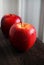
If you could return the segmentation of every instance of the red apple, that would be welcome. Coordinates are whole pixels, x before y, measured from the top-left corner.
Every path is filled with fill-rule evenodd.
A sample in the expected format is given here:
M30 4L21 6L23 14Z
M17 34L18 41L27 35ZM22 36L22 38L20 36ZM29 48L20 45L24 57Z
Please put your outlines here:
M17 23L21 22L21 18L18 16L14 14L6 14L8 15L4 15L2 18L1 23L1 27L2 31L7 38L8 36L10 27L15 23Z
M14 47L15 48L21 51L26 51L30 49L34 44L36 40L36 30L34 26L30 24L24 23L20 24L22 23L18 23L18 24L15 25L15 24L12 25L9 32L9 38L11 43Z

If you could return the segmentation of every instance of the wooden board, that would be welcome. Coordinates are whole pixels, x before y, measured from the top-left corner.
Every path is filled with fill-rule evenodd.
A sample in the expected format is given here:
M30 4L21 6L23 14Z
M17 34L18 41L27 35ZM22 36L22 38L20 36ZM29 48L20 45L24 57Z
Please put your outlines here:
M24 52L20 53L15 51L15 50L11 45L8 39L4 38L4 36L0 28L0 65L44 65L44 45L37 37L37 39L34 45L28 52Z

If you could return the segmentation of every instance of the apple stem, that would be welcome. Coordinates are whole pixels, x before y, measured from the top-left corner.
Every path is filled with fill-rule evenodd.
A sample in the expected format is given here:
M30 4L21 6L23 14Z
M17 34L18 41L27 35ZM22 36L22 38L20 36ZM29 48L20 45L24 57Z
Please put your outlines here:
M13 15L11 14L10 14L11 16Z
M22 26L22 21L21 23L21 28Z

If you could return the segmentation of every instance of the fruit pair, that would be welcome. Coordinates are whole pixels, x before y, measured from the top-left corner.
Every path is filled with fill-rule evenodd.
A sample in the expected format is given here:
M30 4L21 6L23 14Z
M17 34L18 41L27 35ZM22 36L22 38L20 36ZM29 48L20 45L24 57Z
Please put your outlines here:
M2 18L1 24L1 28L4 34L8 37L9 36L10 41L12 45L13 46L18 50L22 51L26 51L30 49L32 47L33 47L34 44L36 40L36 30L34 26L30 24L24 23L22 21L20 17L12 14L8 14L10 15L7 15ZM16 17L16 18L15 19L15 17Z

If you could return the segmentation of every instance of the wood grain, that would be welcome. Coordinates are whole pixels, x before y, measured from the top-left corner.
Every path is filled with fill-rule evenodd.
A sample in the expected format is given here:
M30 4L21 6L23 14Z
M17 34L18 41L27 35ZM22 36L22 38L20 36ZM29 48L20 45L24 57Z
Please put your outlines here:
M8 39L4 37L3 33L2 32L0 28L0 65L44 65L44 45L37 37L37 39L34 45L29 51L20 53L21 52L16 51L11 45Z

